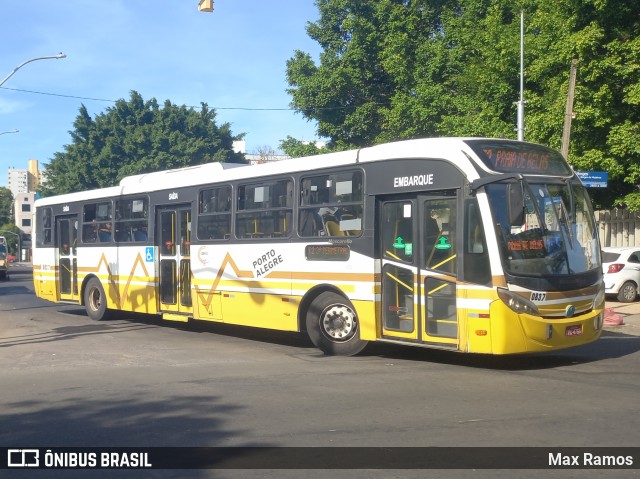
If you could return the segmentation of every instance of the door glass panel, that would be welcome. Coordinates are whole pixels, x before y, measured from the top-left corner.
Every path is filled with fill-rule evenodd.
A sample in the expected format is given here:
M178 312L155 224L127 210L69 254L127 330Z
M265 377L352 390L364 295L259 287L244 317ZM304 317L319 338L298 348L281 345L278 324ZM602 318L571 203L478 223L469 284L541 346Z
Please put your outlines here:
M426 331L429 336L436 336L452 338L457 338L456 288L455 283L432 277L425 277L426 315Z
M382 315L385 329L411 333L414 329L414 276L412 271L395 265L388 264L383 267L383 282L382 286L383 296L383 310Z
M413 204L409 202L384 203L382 213L382 244L384 257L391 260L400 261L409 263L413 262L414 249L413 240L413 227L412 214Z
M191 220L191 212L186 210L180 211L180 254L183 256L190 256Z
M192 302L191 297L191 285L190 278L191 280L190 259L182 259L180 263L180 301L181 305L186 306L191 306Z
M71 251L74 256L77 254L77 250L78 228L78 221L76 220L71 220L73 221L69 221L71 244Z
M77 278L78 280L77 273L77 258L73 257L72 272L73 290L73 294L77 296L78 294L78 283Z
M160 246L162 255L176 255L176 234L175 229L176 225L174 220L175 216L175 212L162 212L160 216L161 238Z
M176 261L173 259L163 259L160 263L160 288L161 302L167 304L176 304L176 290L177 292L176 283Z
M62 256L66 256L70 255L71 251L72 242L69 225L69 220L61 220L59 224L60 226L60 231L59 254Z
M180 304L184 306L191 306L191 276L190 261L189 257L190 253L191 235L191 210L183 210L179 212L180 222L180 254L185 258L180 260Z
M71 294L71 265L70 258L60 258L60 292L63 294Z
M425 264L426 268L438 271L452 275L456 275L456 216L456 198L450 199L434 199L425 201L424 242L424 252L426 260Z

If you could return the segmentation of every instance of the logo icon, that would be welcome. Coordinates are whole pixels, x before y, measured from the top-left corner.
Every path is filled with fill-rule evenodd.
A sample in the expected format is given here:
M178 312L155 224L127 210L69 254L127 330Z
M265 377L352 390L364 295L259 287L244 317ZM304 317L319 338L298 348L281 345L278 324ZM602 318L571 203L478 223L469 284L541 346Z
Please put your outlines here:
M7 461L8 467L39 467L39 449L7 449Z

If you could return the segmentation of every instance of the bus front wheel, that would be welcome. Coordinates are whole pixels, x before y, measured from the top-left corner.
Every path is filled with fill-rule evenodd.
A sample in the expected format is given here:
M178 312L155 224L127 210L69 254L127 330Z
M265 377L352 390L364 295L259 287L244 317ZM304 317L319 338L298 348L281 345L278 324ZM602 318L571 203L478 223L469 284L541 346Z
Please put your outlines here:
M85 308L88 316L95 321L101 321L107 319L107 310L106 306L107 302L103 287L97 278L91 278L87 284L85 289L84 298Z
M314 299L310 306L306 316L306 324L307 332L312 342L327 355L340 355L349 356L357 354L366 346L367 342L360 339L359 332L359 321L354 309L348 300L338 294L331 292L324 292Z

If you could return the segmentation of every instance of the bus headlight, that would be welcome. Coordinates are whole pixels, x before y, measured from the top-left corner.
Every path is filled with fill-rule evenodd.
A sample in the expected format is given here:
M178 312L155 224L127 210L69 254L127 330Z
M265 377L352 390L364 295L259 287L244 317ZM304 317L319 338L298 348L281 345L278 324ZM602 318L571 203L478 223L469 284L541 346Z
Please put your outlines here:
M592 309L599 309L597 308L603 307L603 303L605 299L605 285L603 284L602 283L601 287L595 297L592 305Z
M603 319L604 313L603 311L599 313L594 317L594 331L598 331L602 328L603 324Z
M498 296L510 309L519 314L523 313L535 315L540 315L536 305L532 302L519 296L512 292L504 288L497 288Z

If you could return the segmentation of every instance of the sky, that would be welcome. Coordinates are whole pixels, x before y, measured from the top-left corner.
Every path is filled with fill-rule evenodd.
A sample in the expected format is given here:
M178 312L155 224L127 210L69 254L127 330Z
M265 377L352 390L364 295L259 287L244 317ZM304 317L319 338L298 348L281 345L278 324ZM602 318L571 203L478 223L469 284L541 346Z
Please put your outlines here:
M23 62L34 58L64 53L67 58L35 60L21 67L0 88L0 186L7 186L8 168L27 169L28 160L37 159L41 169L71 141L70 132L82 104L92 117L104 112L119 99L129 99L131 91L138 91L145 101L154 98L161 104L168 100L175 104L197 107L203 102L217 111L216 124L230 123L232 134L244 133L248 154L266 146L277 149L280 141L289 136L302 140L316 140L316 125L290 109L291 96L286 92L286 61L298 50L310 53L316 60L321 49L306 33L307 22L318 20L318 12L313 0L215 0L213 13L198 12L198 0L58 0L36 1L0 0L0 82Z

